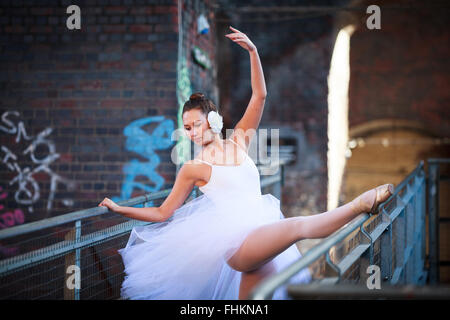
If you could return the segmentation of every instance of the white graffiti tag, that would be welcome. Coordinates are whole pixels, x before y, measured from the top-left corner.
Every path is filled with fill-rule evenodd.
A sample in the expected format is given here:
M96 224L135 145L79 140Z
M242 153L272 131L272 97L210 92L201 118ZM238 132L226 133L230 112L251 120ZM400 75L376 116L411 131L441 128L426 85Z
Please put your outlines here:
M1 153L0 160L9 170L18 173L9 183L10 187L17 184L18 187L14 194L15 201L19 204L28 206L29 213L33 211L33 204L37 202L40 198L40 186L33 176L38 173L46 173L50 178L50 190L47 203L47 211L52 208L54 197L58 183L66 184L69 190L75 189L75 183L53 172L48 166L61 156L56 151L55 143L47 138L52 133L52 128L46 128L34 137L27 134L25 127L21 120L16 126L7 116L19 116L18 111L6 112L1 117L3 125L0 125L0 131L17 136L14 142L19 143L22 137L24 141L32 141L21 154L29 156L32 162L36 166L32 168L28 166L22 168L19 164L18 156L4 145L0 147ZM39 148L48 149L44 157L39 158L35 151ZM64 199L63 204L71 203L71 200Z

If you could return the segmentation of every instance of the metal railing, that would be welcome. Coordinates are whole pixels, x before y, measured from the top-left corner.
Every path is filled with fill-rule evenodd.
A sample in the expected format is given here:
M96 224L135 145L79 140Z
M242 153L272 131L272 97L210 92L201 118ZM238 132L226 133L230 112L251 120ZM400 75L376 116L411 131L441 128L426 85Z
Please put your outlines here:
M450 299L450 287L422 286L409 285L399 286L384 285L380 290L369 289L366 285L358 284L323 285L311 284L309 285L294 285L288 287L288 294L294 299L319 299L334 300L332 299L343 300L391 299L400 300L446 300Z
M443 165L447 165L447 171L450 163L450 159L437 159L433 158L427 160L428 166L428 171L429 175L428 180L428 191L427 189L428 199L429 225L429 256L430 268L429 280L430 284L435 285L439 283L440 279L440 265L449 265L450 261L440 261L439 251L440 247L439 242L440 237L439 235L440 223L449 223L450 221L449 217L440 217L439 210L440 184L444 182L448 183L450 179L449 175L443 176L441 173L441 168Z
M301 258L280 272L262 281L250 294L250 298L255 300L270 299L275 290L285 285L287 290L292 286L302 287L302 284L291 284L288 280L305 268L309 268L313 275L312 285L356 284L365 282L368 277L367 271L369 266L374 265L379 266L383 283L388 285L409 284L424 285L428 274L425 268L426 248L425 216L426 200L426 177L424 169L424 162L420 163L396 188L394 192L384 203L380 205L378 214L374 215L363 213L306 252Z
M13 255L0 260L0 299L116 299L120 297L120 287L123 280L123 263L117 251L125 246L132 227L152 224L148 222L129 219L118 214L110 212L104 207L96 207L5 229L0 231L0 244L4 249L17 250ZM262 193L269 192L281 200L281 192L284 181L284 167L286 161L271 164L279 167L278 173L261 179ZM164 200L172 189L168 189L118 202L121 206L148 206ZM195 198L200 191L195 187L186 201ZM78 273L69 271L78 269ZM76 275L81 276L77 280Z

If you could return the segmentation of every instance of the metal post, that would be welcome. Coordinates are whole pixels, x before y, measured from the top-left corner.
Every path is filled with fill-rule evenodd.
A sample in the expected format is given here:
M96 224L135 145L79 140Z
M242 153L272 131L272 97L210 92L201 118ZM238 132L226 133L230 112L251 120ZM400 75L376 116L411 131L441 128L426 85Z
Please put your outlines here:
M406 245L405 260L406 282L409 284L414 283L415 275L414 269L415 265L414 253L415 243L414 225L415 221L415 212L416 208L415 203L417 194L414 195L406 206L406 215L407 217L405 225L406 229ZM414 187L414 192L416 191Z
M365 243L370 244L370 245L369 249L364 252L361 256L360 259L359 272L359 276L360 282L366 283L368 277L367 270L369 266L374 264L373 257L373 251L374 253L373 246L374 242L369 232L365 229L364 224L360 226L360 231L363 237L363 239L361 239L360 244L364 244Z
M392 259L393 255L392 242L392 225L391 220L388 214L386 213L384 207L382 210L382 220L390 224L386 228L381 235L380 244L380 261L381 267L380 265L382 280L389 282L392 278Z
M413 267L413 278L412 283L419 285L423 285L425 280L424 265L422 250L425 244L425 236L423 230L425 222L425 214L424 216L425 209L424 204L425 198L425 174L423 168L422 168L415 180L415 195L413 205L414 205L413 210L414 210L413 214L414 220L412 241L413 241L412 255Z
M404 277L405 271L403 267L404 266L405 252L406 230L405 229L405 209L403 208L401 212L393 223L393 231L395 234L395 256L394 273L391 282L393 284L404 283Z
M76 251L71 251L65 255L64 274L64 282L63 284L64 292L63 294L64 300L75 300L76 298L75 290L68 287L68 285L67 281L68 281L70 276L67 272L70 266L75 265L76 263ZM74 228L76 229L72 228L66 233L64 241L68 241L76 239L76 232L77 234L76 227Z
M425 182L422 186L421 201L421 212L420 216L421 222L421 241L420 264L423 272L424 278L423 280L425 283L426 279L425 263L426 255L426 195L427 191Z
M77 220L75 224L75 229L76 227L75 234L75 239L76 243L79 243L81 238L81 220ZM81 249L77 247L75 254L75 265L77 266L81 273ZM74 299L76 300L80 300L80 291L79 287L75 286ZM80 275L79 274L81 283L81 274Z
M340 269L331 259L330 255L330 251L329 250L326 254L325 258L326 262L325 268L324 275L327 279L333 279L332 281L338 284L341 280L341 273Z
M439 204L439 163L436 163L429 161L429 169L428 192L428 203L429 225L429 250L430 272L430 276L429 281L431 285L437 284L439 281L439 220L438 212Z
M422 200L423 186L423 178L421 178L420 181L417 178L418 186L417 193L414 200L414 213L413 211L414 222L413 239L414 243L412 255L414 279L413 278L414 283L418 283L421 276L423 266L421 265L420 256L421 245L423 240L421 232L421 221L420 221L422 205L421 204Z
M413 247L413 229L410 228L414 226L414 207L415 193L416 189L415 186L416 176L407 185L408 202L405 204L404 209L405 213L404 218L404 226L405 244L404 248L403 269L403 274L404 284L411 283L413 274L411 271L411 266L414 260L410 259L411 255L411 251ZM411 197L408 196L411 195Z

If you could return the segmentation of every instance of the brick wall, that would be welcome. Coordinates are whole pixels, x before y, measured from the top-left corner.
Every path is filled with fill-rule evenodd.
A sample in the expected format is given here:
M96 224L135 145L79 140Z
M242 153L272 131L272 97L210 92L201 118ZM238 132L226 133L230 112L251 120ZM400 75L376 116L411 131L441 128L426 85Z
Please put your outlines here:
M182 52L184 58L189 72L190 80L191 92L202 92L216 104L220 108L218 104L218 89L216 83L217 79L217 68L215 64L216 60L216 35L215 14L212 6L214 1L208 0L201 1L183 1L182 14L183 33ZM211 68L205 68L194 61L193 55L192 51L194 47L200 48L206 52L212 64ZM197 31L197 18L201 13L207 18L210 28L208 34L199 34Z
M381 30L369 30L362 25L353 35L351 41L351 76L349 92L349 118L350 126L359 125L368 121L390 118L419 122L437 135L442 137L450 135L450 116L448 111L450 99L450 94L448 88L450 82L449 65L450 48L448 42L450 35L450 30L448 26L448 7L442 6L444 3L437 1L427 1L429 8L425 8L423 3L416 1L410 9L389 9L383 10L383 4L385 7L399 5L398 1L379 1L382 9L381 18Z
M178 2L174 0L160 1L119 0L100 1L1 1L0 6L0 118L0 160L1 228L8 227L95 206L106 196L119 200L144 193L169 188L173 183L175 176L175 166L171 161L170 154L174 143L169 136L177 126L178 103L176 98L178 46ZM214 47L209 43L210 38L200 39L195 34L193 6L205 6L203 1L183 1L184 34L188 43L192 41L214 56ZM209 94L214 92L212 69L209 74L192 65L192 56L187 54L187 60L190 64L194 88L202 88ZM66 26L66 7L75 3L81 8L81 30L68 30Z
M448 8L444 3L437 1L405 3L385 0L378 3L381 9L381 30L370 30L366 28L364 13L354 12L347 23L353 23L357 28L351 38L350 61L351 71L349 89L349 121L350 129L359 133L354 138L361 137L360 141L366 141L352 150L351 156L347 161L345 177L341 201L349 201L365 190L379 184L390 182L396 184L403 180L406 175L417 166L419 161L432 157L450 157L449 149L450 121L448 106L450 99L448 88L450 82L448 57L449 53L448 40L450 33L448 26ZM367 5L369 1L361 1Z

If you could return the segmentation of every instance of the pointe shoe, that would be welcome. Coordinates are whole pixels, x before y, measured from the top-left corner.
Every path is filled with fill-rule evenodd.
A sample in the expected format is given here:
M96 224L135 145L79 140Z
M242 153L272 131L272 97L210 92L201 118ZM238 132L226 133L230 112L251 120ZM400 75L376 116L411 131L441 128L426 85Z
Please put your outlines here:
M375 189L376 191L376 197L372 207L369 212L374 215L378 210L379 205L385 201L393 194L394 190L394 185L392 184L386 184L380 186Z
M385 184L365 192L352 201L351 206L358 212L367 212L373 214L377 213L379 205L388 199L394 192L394 188L393 184ZM375 192L375 198L373 193Z

